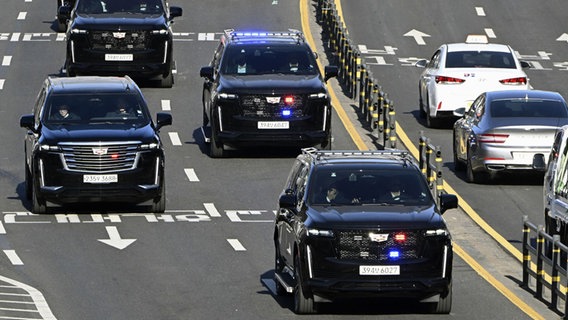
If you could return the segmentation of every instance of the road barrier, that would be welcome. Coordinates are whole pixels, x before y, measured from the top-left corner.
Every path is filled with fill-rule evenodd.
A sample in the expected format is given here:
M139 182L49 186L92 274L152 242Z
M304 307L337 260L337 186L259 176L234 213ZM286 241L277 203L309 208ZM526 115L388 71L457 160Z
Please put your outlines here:
M396 148L397 141L394 103L388 97L361 57L361 53L356 46L352 44L345 27L338 13L333 0L316 0L316 18L322 29L328 48L336 58L335 62L340 70L337 78L346 95L352 99L358 101L359 112L382 143L383 147Z
M434 189L436 202L439 206L439 196L445 192L442 177L442 162L441 149L439 146L435 146L430 143L430 139L424 136L423 131L421 131L419 138L419 166L422 172L426 177L431 189Z
M522 283L525 288L530 290L534 286L534 296L541 301L548 303L551 309L558 312L562 312L558 307L559 299L564 299L564 314L563 319L568 319L568 300L566 297L566 291L568 284L568 274L566 269L568 253L568 247L560 242L560 236L547 234L541 224L537 226L528 221L528 217L523 215L523 243L522 247L523 261L523 276ZM545 295L544 289L548 289L549 295ZM549 281L547 279L547 271L550 272ZM536 247L532 242L536 238ZM534 284L531 285L531 279L534 279ZM531 230L535 237L531 237ZM536 263L536 269L533 268Z

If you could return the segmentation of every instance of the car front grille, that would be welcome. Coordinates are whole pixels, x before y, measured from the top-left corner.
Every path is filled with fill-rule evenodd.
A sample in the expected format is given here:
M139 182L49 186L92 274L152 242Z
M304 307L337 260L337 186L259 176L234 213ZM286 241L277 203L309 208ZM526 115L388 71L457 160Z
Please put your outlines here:
M63 153L63 159L68 170L75 171L101 173L116 172L133 169L137 166L138 150L139 143L102 144L94 143L89 143L85 144L59 144Z
M129 52L135 50L142 50L146 49L148 37L148 31L132 31L93 31L90 33L92 49L99 50L103 50L115 52Z
M337 240L338 248L338 258L342 260L363 260L386 261L390 259L388 255L391 249L397 249L401 252L400 260L413 259L419 259L420 245L423 241L423 237L421 231L407 231L403 232L406 237L405 241L398 242L394 240L395 236L398 232L374 232L367 230L347 230L343 231L339 231ZM386 240L382 241L377 240L378 237L374 237L375 241L371 240L371 233L378 234L387 235Z
M260 119L277 118L282 117L282 110L290 110L290 115L286 117L293 119L305 117L306 110L306 98L301 95L274 96L270 95L245 95L241 97L240 102L242 109L242 116L249 118L256 118ZM286 98L292 99L294 102L285 102Z

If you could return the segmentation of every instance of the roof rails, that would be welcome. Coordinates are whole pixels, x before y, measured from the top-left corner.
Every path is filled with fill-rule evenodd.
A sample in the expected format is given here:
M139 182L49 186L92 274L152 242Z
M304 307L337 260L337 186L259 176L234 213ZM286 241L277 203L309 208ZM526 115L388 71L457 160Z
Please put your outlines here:
M317 160L321 159L324 156L334 156L338 157L345 156L365 156L388 155L399 156L407 159L410 155L408 151L404 150L395 149L381 150L371 150L367 151L351 150L319 150L313 146L309 148L303 148L302 153L310 156Z
M224 33L227 38L231 40L237 40L241 37L279 37L286 38L295 37L298 42L305 41L304 36L302 32L296 29L288 29L288 31L282 31L276 32L270 31L266 32L262 31L236 31L233 29L225 29Z

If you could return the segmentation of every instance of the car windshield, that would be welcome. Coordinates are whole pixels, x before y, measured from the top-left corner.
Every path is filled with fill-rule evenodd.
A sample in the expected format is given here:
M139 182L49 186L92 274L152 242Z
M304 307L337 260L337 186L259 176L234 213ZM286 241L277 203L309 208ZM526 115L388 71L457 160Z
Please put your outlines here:
M284 74L317 75L317 66L314 56L311 51L307 50L302 46L260 44L254 45L249 45L244 46L234 45L227 48L222 61L221 73L228 75L247 75L270 74L279 73Z
M504 117L511 117L556 118L568 118L568 113L566 105L560 101L556 100L530 99L523 99L507 99L491 101L489 108L490 110L491 117L497 118Z
M422 177L419 172L411 170L379 169L375 168L363 169L339 169L335 167L317 168L308 188L308 203L312 205L404 205L412 206L421 205L433 205L433 199L426 182Z
M106 124L127 124L135 126L141 126L146 125L151 121L144 104L138 95L133 94L99 93L94 93L82 94L74 93L72 94L53 94L47 101L42 115L43 123L47 125L108 123Z
M81 14L107 14L118 12L138 13L145 14L160 14L164 11L161 0L80 0L77 7L77 12Z
M516 67L515 61L511 53L507 52L479 51L459 51L455 52L448 52L447 55L445 65L446 68L498 68L515 69Z

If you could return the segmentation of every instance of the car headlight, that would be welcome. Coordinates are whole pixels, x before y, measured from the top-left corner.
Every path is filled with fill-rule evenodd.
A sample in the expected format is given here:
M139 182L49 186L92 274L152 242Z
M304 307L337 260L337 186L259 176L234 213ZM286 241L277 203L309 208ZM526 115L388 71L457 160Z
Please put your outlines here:
M334 235L333 231L332 230L320 229L308 229L308 234L309 236L326 237L333 237Z
M228 100L233 100L238 98L239 97L235 94L221 93L219 93L218 96L219 99Z
M152 150L160 148L158 143L150 143L148 144L141 144L139 148L141 149L139 150Z
M156 35L157 34L164 35L168 33L168 30L166 29L161 29L159 30L152 30L152 34Z
M327 99L328 95L325 93L314 93L309 95L309 99Z
M60 151L60 150L59 146L55 146L43 144L41 144L40 146L39 144L39 149L43 151Z
M434 230L426 230L425 235L428 236L448 236L449 234L448 230L444 229L438 229Z
M87 30L75 28L73 28L72 30L71 28L71 33L74 34L87 34Z

